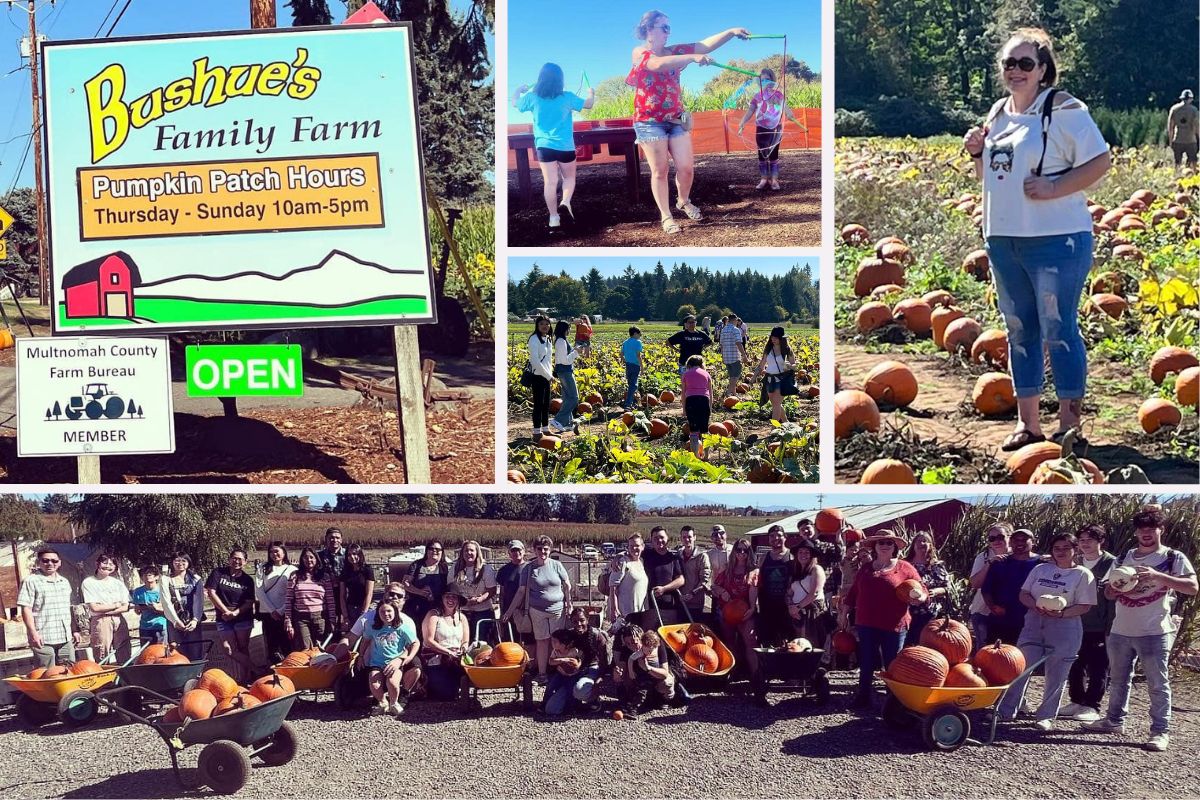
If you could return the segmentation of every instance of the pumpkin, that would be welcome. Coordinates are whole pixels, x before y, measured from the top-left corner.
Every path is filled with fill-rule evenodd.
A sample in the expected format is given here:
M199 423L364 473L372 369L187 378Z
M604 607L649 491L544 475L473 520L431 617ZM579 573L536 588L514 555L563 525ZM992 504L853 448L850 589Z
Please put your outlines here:
M1161 385L1163 381L1169 374L1181 372L1186 369L1200 365L1200 359L1186 349L1174 346L1165 346L1156 351L1150 361L1149 372L1151 380L1157 385Z
M1154 202L1157 197L1155 193L1147 189L1140 189L1131 194L1131 200L1137 200L1145 206L1148 206Z
M870 295L872 298L881 299L889 295L903 292L903 287L893 284L885 284L875 288Z
M195 688L184 693L181 698L179 704L180 715L184 718L194 720L210 718L217 707L218 701L214 695L205 689Z
M1117 225L1117 231L1147 230L1147 224L1139 217L1131 213L1121 218Z
M949 323L943 334L943 348L951 353L956 353L960 350L965 349L969 352L975 341L983 331L979 322L972 318L964 316Z
M673 391L668 390L664 390L659 397L660 402L664 404L669 404L674 402L676 396Z
M47 672L47 668L43 667L38 667L27 673L29 674L25 677L30 680L38 680L43 678Z
M884 302L867 302L856 311L856 328L863 335L892 322L892 312Z
M848 655L854 653L857 648L857 640L853 633L848 630L838 630L832 635L831 644L835 653L843 655Z
M923 335L930 332L932 309L929 304L919 299L911 298L900 301L892 310L892 317L903 325L908 330L917 335Z
M820 391L818 386L814 385L808 387L807 391L807 395L809 399L815 399L819 397Z
M715 639L713 632L707 627L701 624L691 624L687 630L687 640L689 647L696 644L702 644L713 647Z
M887 359L873 367L864 379L863 390L878 404L888 404L898 407L909 406L918 396L918 384L911 370L903 363Z
M930 621L921 631L919 641L921 645L934 649L943 654L951 665L958 665L969 660L973 647L972 636L967 625L946 615Z
M834 397L834 426L835 438L845 438L859 430L878 431L880 424L880 414L877 404L871 396L860 390L847 389L837 392Z
M906 266L914 263L915 259L910 249L905 243L898 241L890 241L880 245L877 249L876 253L879 258L885 260L892 260Z
M1194 366L1183 370L1176 379L1175 388L1175 394L1178 405L1186 407L1197 407L1200 400L1200 366Z
M1088 206L1089 212L1093 219L1093 220L1098 222L1110 210L1106 207L1099 204L1092 204Z
M983 688L987 686L987 682L971 663L960 663L952 666L947 675L944 686L948 688Z
M730 419L722 423L727 430L730 436L735 436L739 433L739 428L734 420Z
M944 333L950 323L965 316L965 311L955 306L944 306L934 309L931 315L931 329L933 342L938 348L942 348L944 344Z
M181 723L183 720L183 716L180 710L179 706L173 706L165 712L158 722L165 724L172 724Z
M1052 442L1038 442L1025 445L1010 455L1005 464L1011 477L1011 481L1016 484L1027 484L1038 466L1044 461L1060 458L1062 454L1062 449L1060 445Z
M1110 570L1108 577L1108 584L1115 591L1119 593L1126 593L1133 590L1140 580L1134 567L1130 566L1119 566Z
M1093 294L1090 299L1088 309L1094 312L1100 311L1106 314L1113 319L1118 319L1128 309L1128 304L1125 299L1117 295L1109 293L1101 293L1097 294Z
M499 667L514 666L523 663L527 656L526 652L520 644L512 642L501 642L493 648L490 660L491 665Z
M1123 286L1124 281L1118 273L1112 272L1104 272L1093 283L1093 292L1118 292ZM1112 256L1117 259L1139 262L1144 259L1144 253L1135 245L1126 243L1113 246ZM1109 288L1096 289L1097 284L1101 283L1103 278Z
M845 521L844 515L839 509L830 507L820 509L816 515L814 521L814 527L820 533L833 534L838 532L844 527Z
M103 667L95 661L87 659L80 659L73 663L69 668L69 673L73 675L84 675L96 673L103 671Z
M213 712L212 716L220 716L229 713L244 710L261 704L263 702L259 698L248 692L240 692L235 695L218 702Z
M1100 219L1099 224L1110 228L1114 228L1124 216L1130 213L1129 209L1122 207L1117 207L1105 213Z
M1143 402L1138 411L1138 419L1144 431L1149 434L1153 434L1163 428L1178 426L1182 420L1182 414L1179 408L1168 400L1156 397L1150 398Z
M895 592L897 599L905 603L912 605L924 603L928 598L928 591L921 581L914 579L906 579L896 586Z
M854 292L857 297L864 297L868 295L879 286L888 284L905 285L904 270L902 265L897 261L879 258L866 258L860 264L857 270L855 279Z
M1026 665L1024 656L1018 648L998 640L994 644L982 647L976 654L972 663L986 680L989 686L1004 686L1010 684L1025 671Z
M260 701L265 702L294 693L297 689L291 679L277 673L272 674L262 677L252 683L249 688L250 693Z
M525 475L519 470L508 470L506 474L506 478L509 483L526 483Z
M974 406L984 416L1005 414L1013 410L1018 405L1012 380L1008 374L997 372L988 372L980 376L975 383L972 394Z
M735 387L737 392L742 393L748 392L750 388L748 384L740 382Z
M954 300L952 294L947 291L938 289L928 292L921 297L922 301L929 305L931 310L941 306L948 307L953 306Z
M634 413L627 411L622 414L621 420L624 425L628 428L633 426L636 418Z
M684 661L695 670L708 673L715 672L719 664L719 658L716 652L711 646L703 644L694 644L688 648L684 655Z
M594 406L599 406L603 404L603 398L598 392L591 392L583 399L588 403Z
M895 459L877 459L867 466L860 477L859 484L916 484L915 475L911 467L903 462Z
M999 329L988 329L980 334L971 347L970 356L972 362L990 364L998 368L1003 369L1007 367L1008 359L1008 341L1006 331Z
M0 330L0 350L8 349L15 346L15 339L11 330L5 329Z
M576 409L575 409L578 414L589 414L593 412L593 408L592 404L585 402L581 402L576 405Z
M923 687L939 687L943 685L949 671L950 666L945 656L935 649L919 645L903 648L887 668L888 677L901 683Z
M726 426L721 423L711 423L708 429L708 434L724 437L729 437L729 432Z
M549 434L543 434L538 437L536 444L540 448L550 450L558 448L561 443L561 437Z
M859 246L864 245L871 239L867 228L859 224L850 223L842 227L840 234L843 242L847 244Z
M962 266L962 271L970 275L980 281L988 281L990 274L990 263L988 255L985 250L979 249L971 252L963 259Z
M552 398L550 402L549 409L549 413L557 413L561 409L562 405L562 398Z
M237 682L223 670L214 668L203 671L195 688L207 691L219 701L232 697L238 693L240 688Z
M168 654L156 660L154 663L167 665L178 664L186 664L190 663L190 659L185 654L181 652L176 644L170 644Z
M906 244L903 239L897 236L892 235L886 236L877 241L874 247L874 251L878 256L885 245L892 244L890 243Z
M67 666L63 665L56 665L46 669L41 678L47 679L62 677L70 674Z
M654 418L650 420L650 438L657 439L667 435L670 428L669 424L665 419L659 418Z
M1067 601L1062 595L1054 594L1045 594L1037 597L1035 604L1038 609L1048 611L1061 612L1065 610L1067 606Z
M286 655L279 666L292 667L300 667L307 666L311 658L305 651L294 651Z
M675 652L680 653L684 651L687 647L688 641L687 635L683 629L675 629L668 632L666 636L667 643Z
M158 659L164 657L168 654L168 648L166 644L155 643L146 646L142 649L134 663L138 665L154 663Z
M651 408L656 407L661 403L658 396L651 394L647 394L644 398L644 405Z
M1124 284L1122 276L1118 273L1109 271L1110 272L1103 272L1094 279L1091 285L1091 290L1092 294L1114 293L1120 294L1123 290Z
M740 625L749 608L748 602L739 598L726 603L722 608L722 618L727 626L734 627Z
M738 397L732 396L727 396L723 401L724 407L728 410L733 410L736 405L741 402Z

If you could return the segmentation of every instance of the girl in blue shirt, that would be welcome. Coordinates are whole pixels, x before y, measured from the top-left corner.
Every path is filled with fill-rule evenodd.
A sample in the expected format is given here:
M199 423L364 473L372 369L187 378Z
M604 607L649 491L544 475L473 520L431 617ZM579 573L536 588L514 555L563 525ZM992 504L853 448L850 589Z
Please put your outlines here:
M363 638L370 641L370 653L368 662L370 690L378 705L377 713L389 713L396 717L404 710L409 693L415 685L420 676L420 670L416 668L404 669L414 662L418 647L418 641L411 626L403 624L399 605L394 601L386 600L378 604L373 622L363 628Z
M595 91L589 86L586 100L564 89L563 69L555 63L547 63L541 68L537 82L531 91L527 85L518 86L512 97L513 104L519 111L532 112L535 150L543 178L543 195L549 215L549 228L559 228L564 211L569 222L574 222L571 200L575 190L576 171L573 129L573 112L593 107ZM558 185L561 177L562 197L558 201Z

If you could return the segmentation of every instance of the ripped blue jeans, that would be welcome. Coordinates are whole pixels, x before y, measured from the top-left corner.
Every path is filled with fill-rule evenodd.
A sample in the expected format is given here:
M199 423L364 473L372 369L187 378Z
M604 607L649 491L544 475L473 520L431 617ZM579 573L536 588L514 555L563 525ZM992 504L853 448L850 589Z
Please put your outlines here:
M1087 367L1087 353L1078 325L1078 307L1092 261L1093 236L1090 232L1037 237L988 237L986 245L997 290L999 308L1005 319L1014 387L1017 397L1040 396L1044 380L1044 348L1048 351L1057 396L1061 400L1081 399L1084 395Z

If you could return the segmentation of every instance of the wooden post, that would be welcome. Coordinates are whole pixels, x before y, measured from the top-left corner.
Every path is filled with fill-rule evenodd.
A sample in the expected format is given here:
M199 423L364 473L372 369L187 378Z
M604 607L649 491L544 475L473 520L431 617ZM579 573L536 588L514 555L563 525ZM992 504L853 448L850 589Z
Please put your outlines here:
M251 27L255 29L266 28L273 28L277 26L275 0L250 0L250 11Z
M100 455L84 455L82 456L77 456L77 482L80 484L101 484L101 478Z
M417 329L414 325L393 326L397 412L402 442L406 484L431 484L431 474L423 388L421 379L420 358Z

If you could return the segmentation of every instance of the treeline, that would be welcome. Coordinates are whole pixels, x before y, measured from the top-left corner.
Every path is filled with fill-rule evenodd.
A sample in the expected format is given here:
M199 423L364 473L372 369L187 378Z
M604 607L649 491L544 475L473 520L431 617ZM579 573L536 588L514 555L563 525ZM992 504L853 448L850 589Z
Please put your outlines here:
M630 524L635 517L636 509L631 494L546 495L542 494L513 495L509 494L338 494L335 511L340 513L383 514L476 519L546 521L553 519L573 523Z
M769 277L753 270L719 272L681 262L673 265L669 271L660 261L653 269L639 272L630 264L620 276L605 277L594 266L581 278L574 278L563 272L557 275L547 274L536 264L520 282L508 281L508 311L519 317L538 307L554 308L557 316L566 317L581 314L600 314L610 320L673 320L682 307L691 306L699 316L719 317L732 311L751 323L790 321L800 324L814 324L819 315L819 288L809 264L797 264L784 273Z
M1083 99L1093 110L1131 114L1138 119L1156 118L1157 124L1131 123L1118 115L1104 131L1111 143L1131 146L1165 142L1166 110L1176 101L1183 88L1197 86L1200 57L1200 24L1196 4L1147 0L1006 0L984 4L967 0L883 0L866 4L858 0L835 0L835 63L838 135L927 136L942 133L962 134L1003 92L996 54L1013 30L1025 26L1043 27L1053 38L1060 71L1059 86Z

